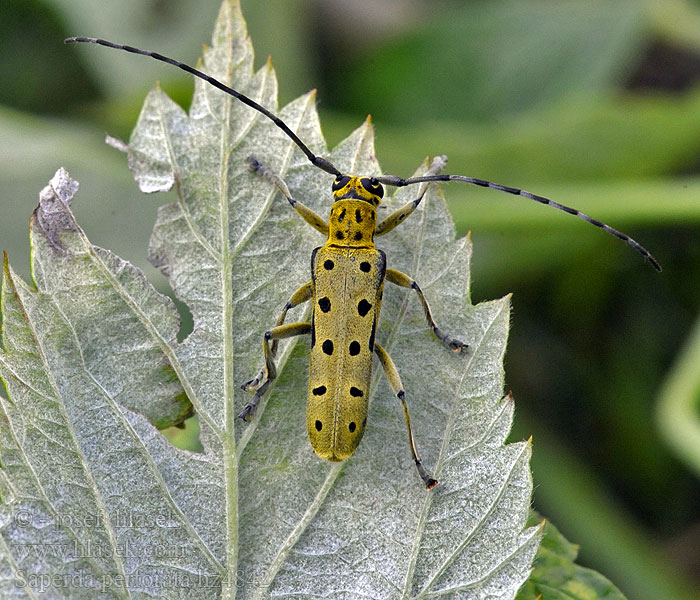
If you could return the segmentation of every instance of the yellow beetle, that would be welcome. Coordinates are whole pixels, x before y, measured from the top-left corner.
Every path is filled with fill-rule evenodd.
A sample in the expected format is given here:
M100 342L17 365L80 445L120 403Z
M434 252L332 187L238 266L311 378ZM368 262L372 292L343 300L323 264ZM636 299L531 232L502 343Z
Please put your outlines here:
M312 279L297 290L285 305L275 327L266 332L263 340L264 366L260 373L241 387L256 393L239 415L244 421L253 414L260 399L276 377L274 360L278 340L301 335L311 335L311 346L306 425L312 447L320 457L332 461L343 461L354 453L365 432L373 355L377 355L393 390L403 406L412 456L426 488L430 489L438 483L422 464L413 438L405 394L398 372L389 355L375 340L384 282L415 290L422 304L428 324L439 340L455 353L468 349L466 344L442 332L436 325L427 302L418 284L406 274L388 268L385 253L375 248L374 238L392 230L414 211L420 203L425 191L377 224L376 208L383 197L383 184L399 187L421 183L456 181L489 188L530 199L576 216L624 241L660 271L660 265L644 247L627 235L577 210L523 190L461 175L439 174L447 162L444 156L436 157L426 175L406 179L395 176L361 177L343 174L329 161L313 153L281 119L248 97L190 66L160 54L95 38L73 37L64 41L91 43L151 57L179 68L205 81L266 116L293 141L314 165L335 177L332 189L334 201L328 222L293 197L283 181L253 157L249 158L251 168L275 184L291 205L304 220L327 237L327 243L313 251L311 263ZM311 323L284 324L288 309L310 300L314 301Z
M394 392L402 404L406 420L411 451L419 473L428 490L438 483L423 466L415 445L404 390L397 369L387 352L375 339L385 281L416 290L428 321L437 338L457 353L465 349L467 345L443 333L435 324L428 304L418 284L405 274L388 268L385 253L374 246L374 237L390 231L405 219L420 203L422 196L400 208L378 224L376 211L384 192L378 178L359 177L338 174L332 188L334 200L328 223L300 202L293 199L283 181L252 157L251 167L276 184L295 209L308 223L327 236L327 244L313 250L311 261L312 279L295 292L285 306L275 327L265 333L263 343L265 366L258 376L242 386L246 390L258 390L239 416L246 420L254 411L258 402L275 376L274 358L277 340L310 333L311 343L306 425L311 445L319 457L332 461L343 461L353 454L362 439L367 421L369 392L374 353L378 356ZM313 301L311 323L284 324L287 310L309 300ZM428 173L440 170L444 165L444 157L437 157Z

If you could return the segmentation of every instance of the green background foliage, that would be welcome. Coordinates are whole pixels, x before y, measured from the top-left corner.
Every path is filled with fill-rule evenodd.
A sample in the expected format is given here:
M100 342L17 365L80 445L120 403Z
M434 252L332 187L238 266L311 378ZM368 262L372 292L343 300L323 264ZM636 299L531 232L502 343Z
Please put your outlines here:
M700 185L698 154L700 147L700 3L694 0L561 2L526 0L475 2L261 0L242 5L261 65L270 53L279 72L281 104L316 86L324 132L331 147L371 112L377 131L377 152L385 171L407 176L425 154L447 153L451 171L521 187L576 207L630 233L653 252L665 269L659 276L624 245L577 220L525 200L453 184L447 194L461 234L471 229L474 246L472 296L477 301L514 292L511 339L506 360L507 387L515 392L517 429L512 439L534 436L535 506L581 547L580 560L609 576L630 598L693 598L700 583L700 460L698 456L700 359L698 335ZM157 203L137 192L120 154L102 144L104 132L127 138L146 92L158 78L166 91L186 105L193 85L186 76L145 59L62 46L66 35L96 35L158 50L192 63L197 60L199 44L207 40L220 2L131 1L97 6L85 0L7 1L0 4L0 102L0 243L22 275L28 276L27 217L36 204L36 195L60 163L101 203L78 203L75 210L91 239L141 267L166 291L165 281L144 259Z

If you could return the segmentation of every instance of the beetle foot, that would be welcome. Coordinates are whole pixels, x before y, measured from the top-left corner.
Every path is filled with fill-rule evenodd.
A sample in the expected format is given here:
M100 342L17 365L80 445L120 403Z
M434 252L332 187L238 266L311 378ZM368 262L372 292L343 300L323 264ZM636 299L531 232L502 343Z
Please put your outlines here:
M241 389L245 391L254 391L257 389L264 378L264 370L262 370L257 376L241 385Z
M466 351L469 346L457 339L448 337L445 342L450 350L456 353Z
M434 327L433 331L438 338L452 351L456 353L466 351L468 345L455 338L444 333L438 328Z
M251 419L255 412L257 406L257 402L249 402L237 416L241 419L246 422Z

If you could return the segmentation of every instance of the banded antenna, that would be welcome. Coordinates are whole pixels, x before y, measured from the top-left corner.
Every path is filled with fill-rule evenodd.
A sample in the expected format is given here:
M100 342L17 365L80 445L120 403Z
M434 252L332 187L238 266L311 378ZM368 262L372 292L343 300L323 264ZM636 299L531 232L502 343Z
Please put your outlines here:
M307 157L312 164L330 174L341 177L342 173L328 160L314 154L280 118L252 99L197 69L186 64L158 53L115 43L100 38L82 37L71 37L64 40L65 43L91 43L149 57L176 67L201 79L233 97L267 117L289 137ZM398 187L402 187L424 182L442 182L457 181L491 189L530 199L575 216L595 226L625 242L641 255L658 271L662 270L660 265L647 249L626 234L578 210L521 189L514 188L475 178L459 175L440 174L406 179L390 175L377 176L373 179L383 184Z

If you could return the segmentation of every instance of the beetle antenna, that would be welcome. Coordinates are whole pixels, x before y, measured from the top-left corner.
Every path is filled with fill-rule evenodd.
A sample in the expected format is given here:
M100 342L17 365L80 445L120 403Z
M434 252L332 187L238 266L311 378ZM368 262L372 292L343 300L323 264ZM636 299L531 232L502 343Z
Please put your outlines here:
M234 97L265 116L284 132L303 152L312 164L328 173L337 176L341 175L340 171L328 160L314 154L280 118L250 98L197 69L178 61L158 53L144 50L126 45L117 44L103 39L83 37L71 37L64 40L65 43L91 43L136 54L147 56L174 66L191 74L207 82L213 86Z
M391 175L375 176L376 180L383 184L400 187L424 182L445 181L443 182L457 181L488 188L527 198L575 216L599 228L625 242L641 255L658 271L662 270L658 262L646 248L626 234L576 209L566 206L544 197L522 190L475 178L459 175L440 174L438 175L421 176L406 179Z
M65 43L91 43L136 54L143 55L174 66L199 78L233 97L267 117L291 139L307 157L312 164L330 174L340 176L340 171L328 160L313 153L281 119L254 100L193 67L158 53L144 50L127 45L117 44L100 38L78 37L71 37L64 40ZM662 271L659 263L646 248L624 233L576 209L563 205L544 197L522 190L471 177L443 174L445 175L432 175L405 179L400 177L388 175L374 177L378 182L388 185L400 187L424 182L445 181L457 181L488 188L527 198L576 216L625 242L646 259L658 271Z

